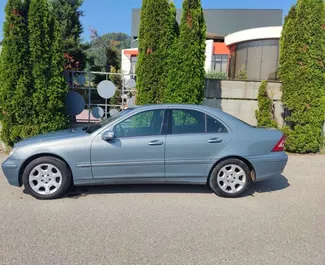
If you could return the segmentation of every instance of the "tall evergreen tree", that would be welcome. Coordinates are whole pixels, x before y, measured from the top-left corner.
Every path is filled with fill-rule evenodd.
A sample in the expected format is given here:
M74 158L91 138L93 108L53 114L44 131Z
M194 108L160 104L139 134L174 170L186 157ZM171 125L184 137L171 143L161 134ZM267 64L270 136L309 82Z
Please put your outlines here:
M28 34L27 23L27 16L29 1L15 0L9 0L6 5L5 11L6 15L3 30L4 33L3 46L0 59L0 104L1 112L0 117L2 126L1 137L5 144L12 145L28 134L25 127L32 123L29 110L31 109L30 93L29 89L31 81L30 79L29 62Z
M33 106L33 119L35 124L33 133L43 133L63 128L66 124L63 102L66 89L64 85L62 75L63 69L63 54L61 49L62 45L61 41L62 39L60 30L55 17L51 18L48 2L47 0L31 0L28 18L29 24L30 63L32 68L33 86L33 92L32 96Z
M83 51L83 45L81 41L81 36L83 29L80 19L83 13L80 8L84 0L51 0L54 8L54 13L60 23L61 27L61 33L63 41L63 52L65 55L65 68L71 70L83 70L85 66L85 55Z
M175 37L175 24L171 17L172 7L167 0L143 0L141 11L141 19L139 33L139 58L137 64L137 68L136 72L137 76L137 104L161 103L164 89L165 90L167 66L166 62Z
M45 111L47 111L47 107L48 99L47 90L51 76L50 72L51 68L51 52L50 45L51 47L50 34L50 19L49 8L47 0L31 0L28 17L29 25L28 24L29 34L30 56L30 62L32 70L33 84L33 92L32 96L33 106L33 118L35 121L35 133L39 133L43 130L39 127L49 122L47 115L43 117L41 114Z
M322 0L299 0L295 8L291 9L286 19L282 35L280 49L280 68L279 75L282 82L282 87L283 95L282 100L289 113L285 120L288 126L285 129L287 139L286 144L286 149L291 152L305 153L316 152L319 150L321 143L321 133L324 120L324 97L325 69L324 65L325 59L325 51L324 4Z
M61 30L59 22L56 17L52 13L51 20L51 28L50 38L52 42L51 45L51 68L49 85L47 91L48 99L47 112L42 114L47 116L51 122L46 124L46 131L52 131L64 128L67 126L68 121L65 109L64 99L65 99L68 92L68 87L63 76L64 66L64 58L62 52L63 46Z
M164 102L179 103L201 104L203 98L205 79L205 71L204 66L205 62L206 32L206 25L200 0L184 0L183 5L183 11L181 20L179 41L174 49L171 58L171 66L169 70L168 83L164 98Z

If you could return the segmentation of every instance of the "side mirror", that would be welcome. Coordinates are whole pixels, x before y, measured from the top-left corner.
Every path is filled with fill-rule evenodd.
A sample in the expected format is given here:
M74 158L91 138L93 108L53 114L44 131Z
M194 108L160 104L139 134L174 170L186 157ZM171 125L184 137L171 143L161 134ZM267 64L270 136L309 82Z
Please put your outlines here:
M112 131L105 131L102 135L102 139L105 141L109 141L115 138L114 132Z

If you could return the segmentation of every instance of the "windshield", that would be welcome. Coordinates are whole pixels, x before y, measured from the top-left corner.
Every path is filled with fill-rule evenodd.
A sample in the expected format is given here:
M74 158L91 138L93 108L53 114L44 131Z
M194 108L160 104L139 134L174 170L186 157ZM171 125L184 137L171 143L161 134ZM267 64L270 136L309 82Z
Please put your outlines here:
M127 109L119 112L100 122L96 124L92 125L88 127L84 127L83 129L86 130L84 131L90 134L103 127L119 118L125 115L131 111L133 110L131 109Z

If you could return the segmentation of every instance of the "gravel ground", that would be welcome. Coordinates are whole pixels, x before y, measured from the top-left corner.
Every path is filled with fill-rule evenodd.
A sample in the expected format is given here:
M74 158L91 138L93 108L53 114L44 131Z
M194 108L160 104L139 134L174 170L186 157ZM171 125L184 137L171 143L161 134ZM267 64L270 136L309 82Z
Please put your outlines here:
M225 199L217 197L208 188L197 186L155 185L90 187L80 188L70 192L66 198L50 201L39 201L24 193L24 189L9 186L2 173L0 177L0 264L115 264L254 264L321 264L325 264L325 181L324 156L290 156L288 165L283 175L254 185L244 197L236 199Z

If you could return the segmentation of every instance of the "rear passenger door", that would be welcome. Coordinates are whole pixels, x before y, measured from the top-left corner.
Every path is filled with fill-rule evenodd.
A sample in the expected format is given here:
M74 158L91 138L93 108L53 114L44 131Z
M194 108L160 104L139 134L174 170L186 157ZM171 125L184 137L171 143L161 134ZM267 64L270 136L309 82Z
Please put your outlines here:
M225 125L216 118L197 110L181 108L170 108L168 116L168 133L166 139L165 166L166 172L166 177L172 178L183 177L204 177L206 168L213 158L228 144L231 139L231 132L229 132Z

